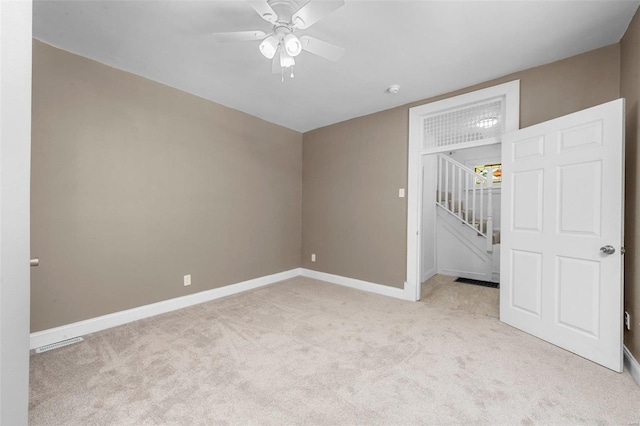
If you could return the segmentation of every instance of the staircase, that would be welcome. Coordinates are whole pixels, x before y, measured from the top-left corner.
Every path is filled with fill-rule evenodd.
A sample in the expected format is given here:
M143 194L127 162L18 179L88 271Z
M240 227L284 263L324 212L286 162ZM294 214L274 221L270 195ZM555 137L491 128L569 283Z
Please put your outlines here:
M493 176L482 176L446 155L438 154L436 161L437 186L436 195L438 234L438 272L446 274L489 281L499 281L499 253L494 252L499 249L500 231L494 228L493 209Z

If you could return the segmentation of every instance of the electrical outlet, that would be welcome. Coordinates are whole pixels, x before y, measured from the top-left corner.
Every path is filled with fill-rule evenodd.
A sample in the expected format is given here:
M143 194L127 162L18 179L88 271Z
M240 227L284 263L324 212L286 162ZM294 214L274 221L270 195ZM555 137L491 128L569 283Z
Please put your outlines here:
M400 188L398 194L399 198L404 198L405 196L405 190L404 188Z
M316 254L311 254L311 260L312 262L316 262Z
M625 311L624 314L624 320L625 326L627 330L631 330L631 320L630 315L629 313Z
M188 286L191 285L191 275L189 274L184 276L183 281L184 286Z

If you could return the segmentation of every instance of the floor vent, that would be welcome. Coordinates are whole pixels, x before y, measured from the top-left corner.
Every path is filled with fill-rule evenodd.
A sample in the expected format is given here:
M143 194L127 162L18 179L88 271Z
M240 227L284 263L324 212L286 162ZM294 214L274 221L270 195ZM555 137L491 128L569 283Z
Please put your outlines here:
M70 339L50 344L37 348L36 348L35 352L37 353L41 353L73 344L80 342L84 340L82 337L77 337Z
M457 282L474 285L499 289L499 283L490 282L486 281L472 279L464 278L460 278L460 277L455 280L455 282Z

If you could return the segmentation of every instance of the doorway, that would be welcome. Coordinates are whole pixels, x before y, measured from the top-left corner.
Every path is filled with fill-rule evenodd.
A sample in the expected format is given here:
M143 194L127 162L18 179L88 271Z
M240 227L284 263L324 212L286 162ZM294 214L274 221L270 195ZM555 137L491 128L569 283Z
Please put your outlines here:
M422 245L421 281L423 283L436 273L479 281L499 283L501 172L501 143L495 143L435 154L424 155L423 162Z
M412 296L413 300L419 300L421 296L421 282L437 273L436 220L437 211L435 205L437 189L433 182L424 182L434 176L429 172L438 168L436 155L499 144L503 134L517 130L519 126L519 80L511 82L432 103L416 107L410 109L408 185L407 262L407 281L405 285L405 293Z

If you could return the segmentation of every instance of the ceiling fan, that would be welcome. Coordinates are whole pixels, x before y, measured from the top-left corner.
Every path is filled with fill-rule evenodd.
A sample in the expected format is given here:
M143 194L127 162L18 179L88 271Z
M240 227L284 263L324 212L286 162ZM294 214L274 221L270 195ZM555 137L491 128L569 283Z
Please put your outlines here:
M331 13L344 5L345 0L311 0L300 7L298 0L246 0L260 16L260 17L273 25L271 32L267 33L260 30L214 33L213 37L220 41L253 41L262 40L258 48L264 57L272 60L272 73L281 73L284 81L284 69L290 69L292 79L295 58L304 50L332 61L338 61L343 55L345 51L343 48L307 35L295 36L294 31L300 29L306 29Z

